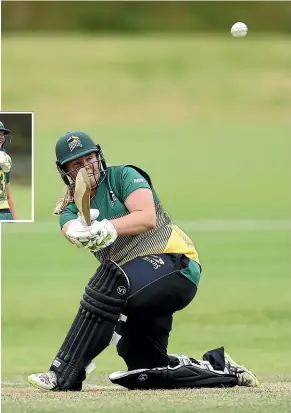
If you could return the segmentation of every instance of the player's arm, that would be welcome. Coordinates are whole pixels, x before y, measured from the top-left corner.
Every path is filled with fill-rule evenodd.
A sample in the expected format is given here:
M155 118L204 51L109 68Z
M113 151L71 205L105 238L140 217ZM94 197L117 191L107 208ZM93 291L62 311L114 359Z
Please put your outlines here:
M156 225L156 214L155 205L151 189L147 188L140 188L135 190L129 195L125 201L125 205L130 213L126 216L108 221L104 220L100 222L95 222L96 217L92 217L94 223L89 231L79 223L77 219L72 219L73 215L69 215L71 219L63 224L62 229L63 235L71 242L83 247L96 251L99 249L111 244L116 239L117 235L133 235L145 232L153 229ZM84 243L80 244L83 238ZM92 214L95 210L91 210Z
M12 194L11 188L11 184L9 183L7 183L6 187L7 199L9 206L9 207L13 220L17 220L17 217L15 203Z
M156 212L155 205L152 192L150 188L139 188L130 194L125 201L125 205L130 213L123 217L111 220L110 221L114 226L116 230L118 235L135 235L146 232L156 227Z

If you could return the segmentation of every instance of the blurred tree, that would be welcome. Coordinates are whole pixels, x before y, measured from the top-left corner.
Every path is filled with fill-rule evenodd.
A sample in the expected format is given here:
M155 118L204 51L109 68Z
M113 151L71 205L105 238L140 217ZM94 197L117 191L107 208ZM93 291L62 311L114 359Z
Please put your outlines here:
M245 21L251 28L252 32L260 31L291 32L291 3L278 1L270 2L238 2L234 1L214 2L186 2L182 1L170 2L160 2L156 1L138 2L132 1L126 2L118 1L88 2L84 1L76 2L67 2L35 1L31 2L3 1L2 6L2 31L28 30L61 31L120 32L216 32L223 31L237 21Z

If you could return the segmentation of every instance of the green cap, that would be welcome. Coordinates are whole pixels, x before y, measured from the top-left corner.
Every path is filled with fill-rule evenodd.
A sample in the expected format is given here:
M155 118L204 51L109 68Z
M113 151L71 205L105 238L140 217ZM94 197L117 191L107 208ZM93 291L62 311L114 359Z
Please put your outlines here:
M57 141L55 150L56 152L57 163L61 166L68 162L78 158L89 154L95 152L99 152L99 148L90 137L89 135L81 131L72 131L68 132L64 135Z
M5 135L11 134L11 130L5 128L3 122L0 121L0 131L4 132L4 136Z

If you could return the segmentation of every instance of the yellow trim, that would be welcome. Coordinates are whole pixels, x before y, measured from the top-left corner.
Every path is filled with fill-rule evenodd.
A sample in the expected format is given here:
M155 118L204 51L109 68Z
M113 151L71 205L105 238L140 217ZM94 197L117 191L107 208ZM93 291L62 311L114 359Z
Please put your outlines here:
M1 209L5 209L9 208L9 204L7 200L2 200L4 201L0 201L0 211Z
M6 181L5 174L1 168L0 170L0 195L2 199L2 201L6 200L7 197L6 192ZM1 205L1 200L0 202L0 207Z
M186 256L195 261L199 263L199 259L198 254L193 243L189 237L176 225L172 225L172 233L165 248L163 252L166 253L178 253L186 255Z

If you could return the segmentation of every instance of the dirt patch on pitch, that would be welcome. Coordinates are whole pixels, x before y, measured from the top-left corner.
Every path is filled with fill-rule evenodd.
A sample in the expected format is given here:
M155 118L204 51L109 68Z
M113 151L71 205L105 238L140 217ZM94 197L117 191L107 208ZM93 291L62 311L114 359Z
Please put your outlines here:
M244 398L250 394L256 395L279 394L290 394L291 398L291 382L280 382L276 383L267 383L263 384L258 388L239 387L226 389L189 389L173 390L133 391L129 392L125 389L112 386L99 386L87 385L82 392L57 392L43 391L31 388L2 387L2 400L8 400L21 398L36 399L79 399L91 397L96 397L96 395L107 394L120 394L121 392L125 392L131 394L135 397L145 397L150 394L153 395L160 395L160 397L170 399L176 399L178 395L181 397L181 401L184 400L182 396L190 393L201 398L205 397L209 398L210 393L214 397L218 397L223 394L226 397L235 397Z

